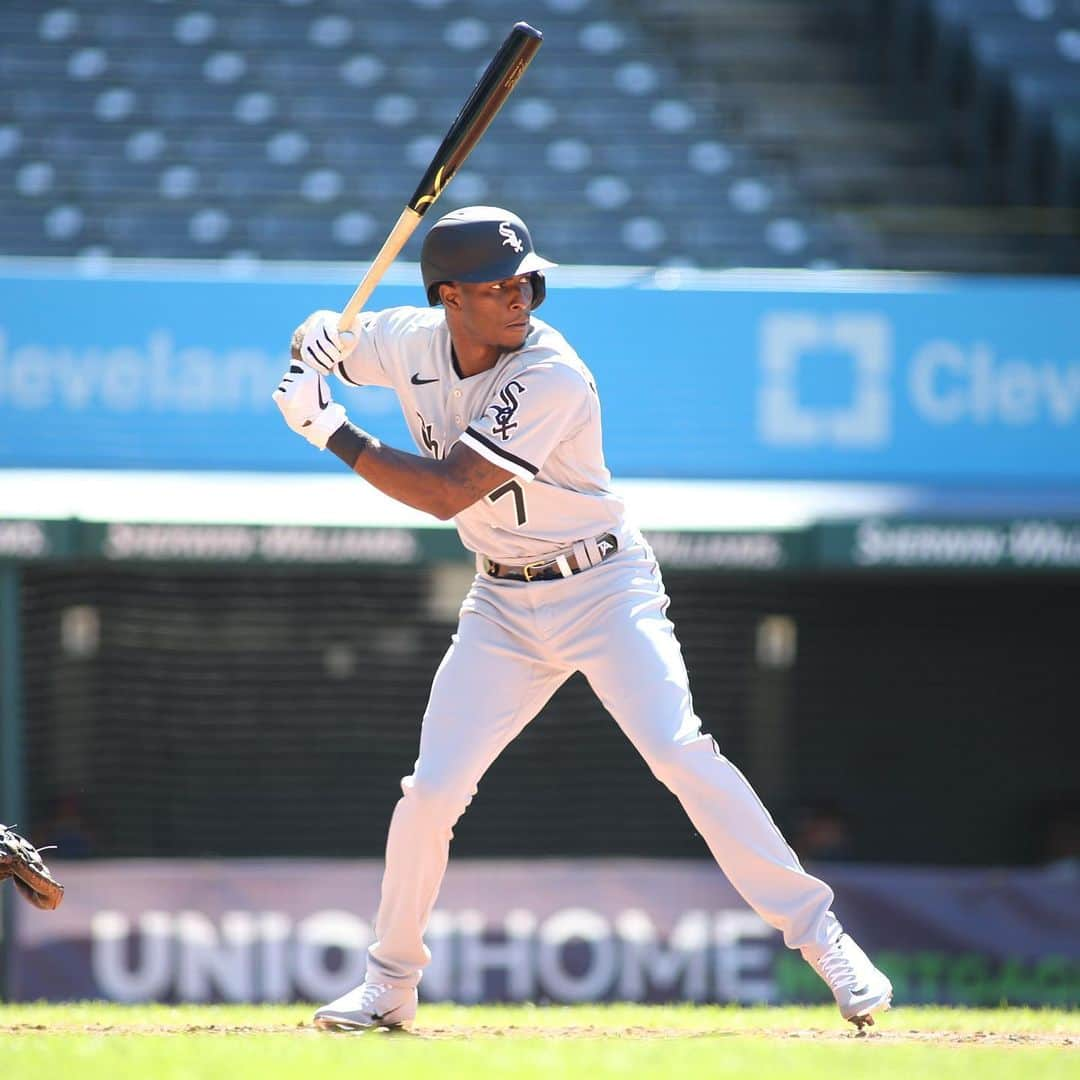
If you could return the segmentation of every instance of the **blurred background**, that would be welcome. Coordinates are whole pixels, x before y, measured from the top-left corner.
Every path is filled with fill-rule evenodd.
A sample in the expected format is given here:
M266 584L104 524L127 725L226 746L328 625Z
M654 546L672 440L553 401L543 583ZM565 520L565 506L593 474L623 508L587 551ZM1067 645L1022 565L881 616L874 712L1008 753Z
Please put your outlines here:
M614 481L660 554L702 724L751 780L801 857L836 886L838 912L911 1000L1074 1004L1080 991L1080 689L1077 624L1080 596L1080 0L406 0L390 5L351 0L9 0L0 58L0 816L56 852L69 896L55 915L17 913L5 895L3 979L9 997L249 1000L333 996L361 971L388 817L414 758L424 701L473 569L451 530L380 497L287 432L270 400L293 328L311 309L344 305L501 38L521 18L545 32L541 52L436 209L487 202L520 212L555 269L541 316L563 330L598 377ZM432 935L445 940L425 992L447 998L813 1000L818 991L739 904L672 796L656 782L580 678L573 678L493 767L455 836L456 861ZM340 389L352 417L395 446L410 443L389 393ZM420 304L419 229L371 305ZM753 938L769 946L737 979L721 963ZM626 929L628 904L651 912L653 937Z

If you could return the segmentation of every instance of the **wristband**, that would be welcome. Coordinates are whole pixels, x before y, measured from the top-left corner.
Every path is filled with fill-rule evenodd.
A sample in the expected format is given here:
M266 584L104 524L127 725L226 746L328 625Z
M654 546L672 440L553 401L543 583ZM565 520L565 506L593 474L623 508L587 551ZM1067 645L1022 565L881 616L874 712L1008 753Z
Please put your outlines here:
M378 442L367 433L347 420L327 439L326 448L345 463L350 469L354 469L357 461L362 454L372 442Z

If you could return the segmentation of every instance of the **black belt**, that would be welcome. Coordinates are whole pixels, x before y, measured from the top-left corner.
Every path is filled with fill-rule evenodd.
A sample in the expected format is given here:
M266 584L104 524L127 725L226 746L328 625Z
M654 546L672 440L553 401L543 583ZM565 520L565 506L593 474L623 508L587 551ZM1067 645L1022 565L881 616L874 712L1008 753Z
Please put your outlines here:
M568 576L560 565L560 559L565 563L571 576L589 568L597 562L580 564L574 552L582 545L574 544L574 551L567 555L554 557L523 565L507 565L498 563L483 555L483 566L486 573L496 578L523 581L550 580ZM599 562L605 561L618 550L618 539L612 534L606 533L586 543L595 543Z

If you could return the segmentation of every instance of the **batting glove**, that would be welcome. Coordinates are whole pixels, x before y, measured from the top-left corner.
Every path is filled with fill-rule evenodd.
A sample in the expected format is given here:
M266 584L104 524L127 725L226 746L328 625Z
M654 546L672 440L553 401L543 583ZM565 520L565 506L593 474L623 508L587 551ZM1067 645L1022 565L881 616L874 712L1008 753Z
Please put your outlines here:
M355 345L355 339L348 334L344 342L338 330L339 313L327 310L313 312L292 334L291 355L293 359L324 375L333 373L342 359L350 353Z
M283 376L279 386L272 395L286 422L293 431L301 435L320 450L325 450L328 439L346 422L347 416L343 406L332 401L326 379L318 372L294 363Z

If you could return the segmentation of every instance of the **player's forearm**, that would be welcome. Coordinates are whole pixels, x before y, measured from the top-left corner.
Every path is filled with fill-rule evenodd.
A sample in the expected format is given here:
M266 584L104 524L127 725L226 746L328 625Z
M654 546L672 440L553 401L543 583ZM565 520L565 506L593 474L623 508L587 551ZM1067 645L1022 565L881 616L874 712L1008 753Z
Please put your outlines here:
M442 520L449 519L474 500L466 501L447 476L442 462L413 455L373 441L353 465L353 471L382 492L407 505L433 515Z
M482 478L471 475L460 456L451 455L449 459L429 459L384 445L365 433L346 424L347 429L333 435L326 446L349 464L353 471L377 489L398 501L444 520L453 517L486 493Z

